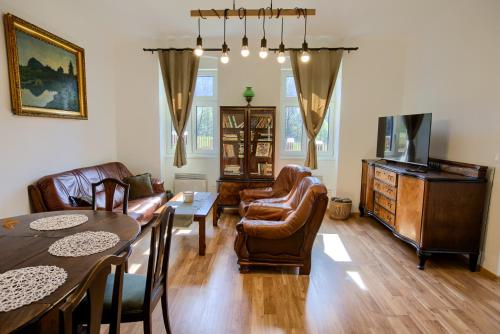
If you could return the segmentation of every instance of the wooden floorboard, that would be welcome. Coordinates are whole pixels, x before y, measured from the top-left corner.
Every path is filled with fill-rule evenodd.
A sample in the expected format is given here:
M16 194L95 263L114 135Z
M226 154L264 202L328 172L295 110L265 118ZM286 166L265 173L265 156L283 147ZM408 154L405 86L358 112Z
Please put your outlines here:
M217 228L207 221L207 242L206 257L198 256L198 236L196 222L187 230L174 232L169 282L170 317L174 333L434 333L500 333L500 283L478 273L470 273L463 259L456 256L434 256L427 262L425 272L416 269L417 259L414 249L392 236L390 232L371 219L355 217L345 221L333 221L326 217L313 247L312 270L310 276L299 276L295 269L262 269L246 274L239 273L233 246L238 215L223 214ZM135 244L128 269L140 274L145 274L148 252L149 234ZM165 333L160 306L154 312L154 333ZM142 333L142 323L122 324L122 334Z

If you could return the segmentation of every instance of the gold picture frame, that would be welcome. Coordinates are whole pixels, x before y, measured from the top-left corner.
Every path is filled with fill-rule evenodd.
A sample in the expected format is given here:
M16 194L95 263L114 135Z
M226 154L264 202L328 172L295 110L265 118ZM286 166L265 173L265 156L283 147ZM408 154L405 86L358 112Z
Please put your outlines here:
M84 49L7 12L4 16L4 26L6 41L12 109L14 115L29 116L67 118L84 120L88 119L86 95L85 66L85 58Z

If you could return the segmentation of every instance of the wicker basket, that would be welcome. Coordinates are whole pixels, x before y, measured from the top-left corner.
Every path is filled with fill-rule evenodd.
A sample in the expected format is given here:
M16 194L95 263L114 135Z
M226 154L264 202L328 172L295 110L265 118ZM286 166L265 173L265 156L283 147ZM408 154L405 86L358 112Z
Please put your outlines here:
M352 201L347 198L343 198L335 197L330 200L329 209L329 216L331 219L340 220L344 220L349 218L351 212L352 206Z

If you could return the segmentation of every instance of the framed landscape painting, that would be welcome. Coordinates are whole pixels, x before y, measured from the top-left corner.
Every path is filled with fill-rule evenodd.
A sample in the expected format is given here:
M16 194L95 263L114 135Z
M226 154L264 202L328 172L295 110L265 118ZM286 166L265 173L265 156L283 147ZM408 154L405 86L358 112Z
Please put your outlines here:
M87 119L84 53L83 49L19 18L10 14L4 14L4 26L6 38L12 108L14 114L26 116L38 116L80 119Z

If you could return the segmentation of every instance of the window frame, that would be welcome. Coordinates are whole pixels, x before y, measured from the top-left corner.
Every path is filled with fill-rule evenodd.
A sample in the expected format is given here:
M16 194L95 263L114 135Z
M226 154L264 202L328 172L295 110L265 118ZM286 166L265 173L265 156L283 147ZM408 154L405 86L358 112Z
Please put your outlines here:
M285 124L286 126L285 111L287 107L299 107L299 101L297 96L289 97L286 96L286 81L287 77L293 76L293 71L289 68L282 68L280 81L281 83L281 90L280 88L281 100L280 124L282 130L280 134L280 159L292 159L305 158L307 153L308 139L306 130L304 124L302 127L302 132L301 151L286 151ZM324 122L328 122L328 149L325 151L317 151L317 156L319 160L335 160L335 153L336 133L337 129L336 124L340 98L340 83L341 73L339 73L336 86L333 93L329 106L330 110L326 116Z
M189 118L186 127L187 134L186 154L190 157L200 157L213 158L217 157L219 145L219 137L218 132L219 116L218 107L219 109L218 96L218 73L217 69L207 69L199 68L198 70L197 77L204 76L208 76L213 77L213 81L214 85L213 90L213 96L195 96L193 101ZM213 149L209 150L201 149L197 149L197 136L196 132L197 128L197 122L196 111L197 107L210 107L214 109L213 124L214 134ZM167 143L167 156L170 157L174 155L175 149L175 145L172 144L171 136L174 129L169 111L167 105L167 134L166 139Z

